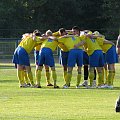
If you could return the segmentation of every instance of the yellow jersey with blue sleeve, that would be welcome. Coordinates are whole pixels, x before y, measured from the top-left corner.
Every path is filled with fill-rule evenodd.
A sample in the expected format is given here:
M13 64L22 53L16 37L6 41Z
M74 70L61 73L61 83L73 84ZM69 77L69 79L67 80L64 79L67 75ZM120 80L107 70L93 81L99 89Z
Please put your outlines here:
M18 46L20 46L24 48L28 54L34 49L34 47L43 42L40 38L41 37L36 36L34 40L33 39L31 36L26 36L28 37L24 37L26 38L22 40Z
M56 47L58 46L58 42L55 40L53 40L49 38L47 39L42 43L41 48L41 49L45 47L45 48L49 48L53 51L55 51Z
M84 47L85 47L88 55L92 55L95 50L102 50L102 49L99 45L96 39L92 39L83 35L84 36L80 36L81 38L81 40L85 41Z
M69 50L74 49L74 45L79 43L81 39L79 39L81 38L77 36L74 36L70 37L60 37L58 40L59 43L63 43L67 48ZM77 49L83 49L83 47L81 46Z

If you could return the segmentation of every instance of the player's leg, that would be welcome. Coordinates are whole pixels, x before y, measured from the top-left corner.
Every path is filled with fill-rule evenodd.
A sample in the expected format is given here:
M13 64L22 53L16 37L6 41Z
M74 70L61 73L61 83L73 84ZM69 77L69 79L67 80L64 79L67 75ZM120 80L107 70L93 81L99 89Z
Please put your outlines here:
M60 50L59 62L63 67L63 78L66 83L65 79L66 81L66 78L65 78L67 74L67 66L68 56L69 52L65 52Z
M115 75L115 63L117 62L116 58L116 54L117 55L115 46L113 46L107 51L106 56L106 60L108 64L108 71L109 69L108 76L108 88L113 88L113 83Z
M45 65L45 74L47 85L48 86L53 86L50 81L50 75L49 66Z
M116 112L120 112L120 95L116 101L115 108L115 110Z
M19 81L20 87L26 87L26 85L24 79L24 66L22 65L17 65L17 76Z
M104 76L103 71L103 67L97 67L98 77L98 88L104 88L104 83L103 74Z
M27 75L27 72L24 66L24 78L25 82L29 88L29 86L31 86L29 79Z
M56 71L54 66L52 67L51 68L52 76L54 83L54 88L59 88L59 86L57 86L57 76Z
M27 70L27 75L29 79L32 86L34 86L33 75L31 70L31 66L25 66L26 72Z
M68 71L66 76L65 79L66 79L65 82L66 82L64 86L62 87L64 88L68 88L70 84L72 76L72 73L73 67L68 67Z
M115 64L108 64L108 71L109 69L108 76L108 83L107 81L108 88L113 88L113 83L115 75Z
M77 53L76 61L78 68L78 69L77 72L78 70L77 81L76 88L80 88L81 74L81 70L83 63L83 50L82 51L81 49L76 51Z
M88 52L83 51L83 63L84 67L83 65L84 75L84 82L80 85L83 86L87 87L88 85L88 81L89 69L88 71L89 67L88 68L89 61L89 57L87 53Z
M78 66L78 71L77 69L78 73L77 78L76 88L80 88L81 75L81 66Z
M35 73L36 79L36 86L34 87L39 88L41 88L41 83L40 85L41 77L41 73L43 68L42 64L41 66L38 66L37 64Z

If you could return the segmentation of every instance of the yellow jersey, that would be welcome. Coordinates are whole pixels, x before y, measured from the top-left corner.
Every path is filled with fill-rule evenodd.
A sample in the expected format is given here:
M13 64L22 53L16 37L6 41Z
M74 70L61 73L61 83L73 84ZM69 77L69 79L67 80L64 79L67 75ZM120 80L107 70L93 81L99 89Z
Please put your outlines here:
M49 48L53 51L55 51L56 47L57 49L58 43L56 40L53 40L49 38L44 41L43 42L41 46L41 50L43 47Z
M88 55L92 55L95 50L102 50L102 49L99 45L96 39L92 39L88 37L85 37L84 35L79 37L81 37L81 40L85 41L84 47L86 48L86 51Z
M112 46L112 44L106 43L108 44L104 44L104 38L97 37L99 38L95 39L97 40L104 53L106 53Z
M34 49L34 47L43 42L40 38L41 37L36 36L34 40L33 40L32 36L26 36L28 37L24 37L26 38L22 40L18 46L20 46L24 48L28 54Z
M64 44L67 48L69 50L74 49L74 45L78 44L81 40L80 37L76 36L71 36L73 37L60 37L58 40L58 42ZM83 47L81 46L77 49L83 49Z
M62 51L67 52L69 51L65 45L61 43L59 43L58 46ZM56 38L60 38L61 37L58 31L56 33L55 31L52 35L56 37Z

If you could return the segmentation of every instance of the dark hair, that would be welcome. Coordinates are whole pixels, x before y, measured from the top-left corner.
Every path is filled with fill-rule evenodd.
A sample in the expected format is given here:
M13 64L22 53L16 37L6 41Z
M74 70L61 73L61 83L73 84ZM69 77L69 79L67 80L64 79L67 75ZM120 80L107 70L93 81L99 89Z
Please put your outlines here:
M74 29L78 31L80 31L80 28L77 26L75 26L71 29Z
M35 33L36 36L41 36L41 32L37 29L32 32Z
M63 32L66 32L66 29L64 28L60 28L59 31L62 35Z

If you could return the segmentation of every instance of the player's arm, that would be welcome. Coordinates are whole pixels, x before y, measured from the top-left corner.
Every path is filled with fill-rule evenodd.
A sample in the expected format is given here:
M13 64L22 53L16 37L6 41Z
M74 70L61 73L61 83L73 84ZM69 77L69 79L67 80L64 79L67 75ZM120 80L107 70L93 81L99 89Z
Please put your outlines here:
M75 45L74 44L74 48L79 48L79 46L82 46L86 43L83 39L82 41Z
M113 42L108 40L104 39L103 44L108 44L115 45Z

